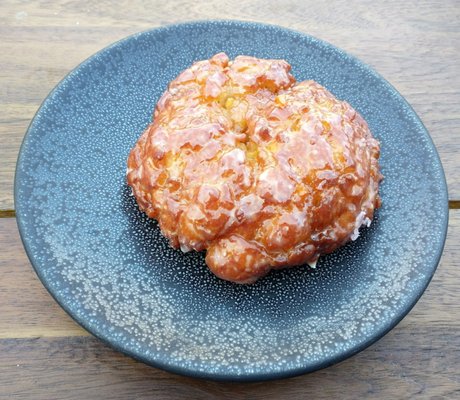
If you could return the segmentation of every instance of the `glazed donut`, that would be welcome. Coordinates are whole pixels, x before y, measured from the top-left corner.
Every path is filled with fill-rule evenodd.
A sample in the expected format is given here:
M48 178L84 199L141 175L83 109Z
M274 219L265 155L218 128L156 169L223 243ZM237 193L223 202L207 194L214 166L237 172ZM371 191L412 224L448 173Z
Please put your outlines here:
M372 135L365 120L345 101L340 101L321 85L311 80L297 83L286 61L239 56L232 61L222 52L207 60L197 62L174 79L157 103L152 122L138 140L128 157L127 179L139 206L149 217L157 219L162 232L172 246L185 252L207 250L206 263L213 273L223 279L239 283L252 283L271 269L306 264L314 265L321 254L330 253L350 240L356 240L360 226L370 224L375 210L381 204L378 189L382 176L379 170L379 143Z

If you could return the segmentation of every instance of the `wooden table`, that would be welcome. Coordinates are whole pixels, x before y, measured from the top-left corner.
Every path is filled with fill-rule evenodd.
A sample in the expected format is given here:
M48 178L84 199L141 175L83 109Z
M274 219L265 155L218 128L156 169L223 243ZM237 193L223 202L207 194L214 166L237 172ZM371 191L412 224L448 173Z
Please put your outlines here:
M0 398L48 399L137 398L247 398L253 399L284 398L409 398L460 398L460 86L460 3L456 1L318 1L294 0L283 2L272 0L240 0L239 5L219 0L201 2L192 0L147 2L135 1L70 1L28 2L3 0L0 5L0 106L0 313ZM394 329L376 344L340 364L309 375L273 382L249 384L216 383L178 376L143 365L110 349L74 323L50 297L34 273L22 247L14 218L13 187L14 168L19 147L31 118L49 91L78 63L105 46L132 33L158 26L188 20L214 18L244 19L277 24L308 33L330 42L356 56L373 67L393 84L413 106L430 132L441 156L449 185L450 207L449 233L442 261L429 288L411 313Z

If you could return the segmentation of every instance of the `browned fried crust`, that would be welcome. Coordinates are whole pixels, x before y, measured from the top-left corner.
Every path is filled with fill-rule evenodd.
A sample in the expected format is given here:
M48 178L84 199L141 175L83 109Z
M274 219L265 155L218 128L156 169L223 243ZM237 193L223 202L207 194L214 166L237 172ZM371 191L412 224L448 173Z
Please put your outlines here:
M348 103L338 100L322 86L313 81L295 82L288 63L281 60L263 60L240 55L231 63L225 54L219 53L209 60L197 62L172 81L156 106L154 118L129 155L127 178L140 207L149 216L158 220L163 233L174 247L180 247L183 251L207 249L206 261L210 269L221 278L240 283L249 283L266 274L270 269L315 262L320 254L329 253L358 235L358 229L363 223L370 224L375 208L379 207L378 184L382 177L379 171L379 143L373 138L365 121Z

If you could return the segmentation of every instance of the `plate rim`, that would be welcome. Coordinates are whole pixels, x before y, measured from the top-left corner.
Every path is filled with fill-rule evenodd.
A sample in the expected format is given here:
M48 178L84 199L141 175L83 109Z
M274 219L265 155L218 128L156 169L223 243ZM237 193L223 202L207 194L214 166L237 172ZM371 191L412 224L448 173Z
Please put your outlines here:
M223 382L256 382L287 378L314 372L336 364L349 358L362 351L379 340L395 327L407 316L424 293L432 279L440 263L447 236L449 217L448 188L444 168L439 153L429 132L420 118L411 105L393 85L373 68L350 53L324 40L303 32L280 25L261 22L232 19L199 19L164 25L136 32L118 40L90 55L67 73L53 88L43 100L37 109L28 126L20 146L16 162L14 178L14 204L18 229L22 243L30 263L39 279L47 291L56 302L75 322L110 348L153 367L184 376ZM329 50L340 54L362 68L385 85L387 89L395 95L397 101L402 103L412 114L415 121L425 133L430 147L434 149L433 155L439 166L441 178L439 185L443 190L439 191L440 199L444 205L442 209L442 235L433 252L435 262L429 274L424 276L424 281L420 291L414 296L410 296L409 301L403 311L390 320L382 330L376 332L358 345L340 354L310 365L274 372L258 372L249 374L219 373L214 373L166 363L158 359L154 360L136 353L104 337L101 332L94 331L85 320L74 315L62 299L51 290L41 270L33 261L32 252L25 237L24 220L26 216L22 214L18 193L21 176L20 166L22 165L27 140L34 128L36 121L42 110L63 84L72 78L74 74L100 54L108 52L124 43L142 36L183 28L188 28L192 29L197 26L221 24L230 26L245 25L251 28L262 28L282 30L312 42L316 42Z

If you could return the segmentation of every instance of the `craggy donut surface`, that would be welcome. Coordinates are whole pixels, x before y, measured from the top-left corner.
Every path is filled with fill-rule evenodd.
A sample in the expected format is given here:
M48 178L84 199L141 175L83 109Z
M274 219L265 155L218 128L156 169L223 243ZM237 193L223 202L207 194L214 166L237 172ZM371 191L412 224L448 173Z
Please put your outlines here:
M231 62L223 52L208 60L196 62L173 80L157 104L152 121L129 154L127 180L140 207L149 217L157 219L163 234L169 239L171 245L184 251L207 249L206 264L220 278L239 283L252 283L273 268L280 268L308 263L313 266L321 254L329 253L350 240L355 240L362 224L370 225L375 208L379 207L378 184L382 177L379 171L379 142L373 138L365 120L347 103L338 99L315 81L296 82L286 61L239 56Z

